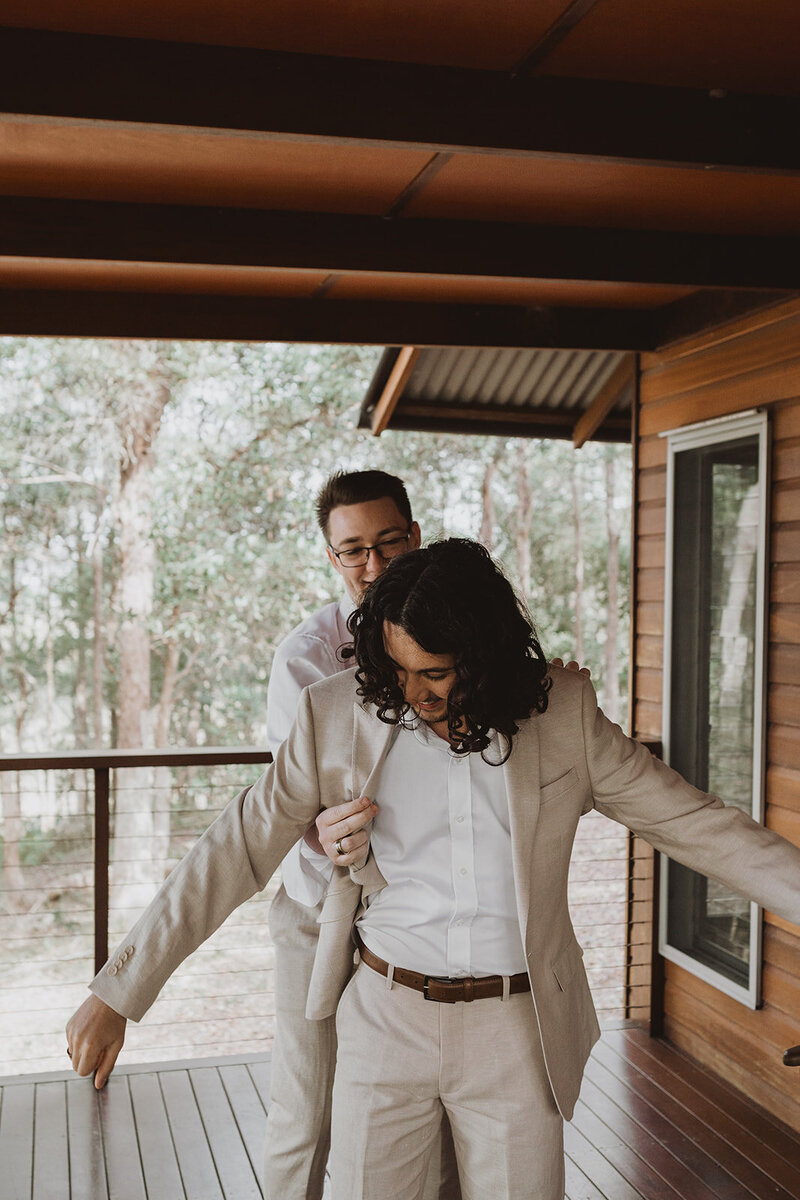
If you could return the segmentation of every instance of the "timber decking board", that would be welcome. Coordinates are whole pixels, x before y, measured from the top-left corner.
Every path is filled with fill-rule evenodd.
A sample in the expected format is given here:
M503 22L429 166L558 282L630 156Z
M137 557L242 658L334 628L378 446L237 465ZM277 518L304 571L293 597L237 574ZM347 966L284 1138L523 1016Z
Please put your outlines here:
M635 1089L645 1095L649 1087L662 1112L684 1110L686 1127L709 1156L750 1189L753 1195L793 1200L800 1196L800 1139L783 1129L764 1112L685 1056L653 1039L619 1039L616 1031L612 1031L598 1050L598 1057L602 1062L609 1051L635 1070Z
M183 1200L185 1193L157 1074L137 1074L128 1078L140 1149L144 1181L148 1200L154 1200L154 1196L163 1196L165 1200Z
M33 1163L34 1107L34 1088L4 1088L0 1110L0 1162L2 1166L4 1184L9 1190L9 1200L28 1200L31 1191Z
M99 1096L99 1102L106 1155L109 1196L116 1200L149 1200L145 1190L138 1136L133 1114L128 1077L120 1074L111 1078ZM91 1085L90 1081L86 1079L85 1084Z
M64 1180L69 1178L68 1138L67 1127L66 1084L62 1082L43 1083L36 1091L35 1104L33 1200L59 1200L63 1192Z
M743 1185L729 1169L727 1145L703 1124L699 1116L690 1108L669 1096L642 1074L630 1071L630 1080L621 1085L628 1092L630 1108L629 1119L646 1121L648 1129L656 1134L672 1155L697 1177L693 1186L686 1194L698 1199L703 1194L700 1179L717 1196L729 1200L752 1200L753 1192ZM602 1081L602 1059L596 1065L593 1077ZM613 1056L609 1061L608 1073L614 1077ZM738 1165L748 1167L743 1159Z
M175 1070L161 1073L159 1077L164 1101L169 1115L171 1132L186 1194L193 1200L225 1200L211 1153L206 1140L205 1131L187 1071Z
M224 1194L236 1200L259 1200L261 1192L258 1180L260 1172L254 1169L248 1155L217 1069L210 1067L203 1067L190 1070L190 1077Z
M95 1093L91 1081L65 1073L8 1078L0 1083L0 1195L3 1200L244 1200L258 1200L269 1067L267 1055L119 1068L103 1093ZM625 1026L606 1030L591 1059L573 1123L566 1127L566 1200L796 1200L800 1195L800 1137L667 1043L651 1040L641 1028Z
M70 1178L73 1195L87 1197L106 1196L108 1191L103 1138L100 1124L97 1095L91 1086L70 1086L66 1084L68 1123Z
M234 1064L219 1067L219 1075L225 1092L254 1172L257 1178L261 1176L263 1153L265 1108L246 1066L241 1064Z
M718 1195L709 1185L716 1164L709 1165L705 1156L698 1156L692 1163L691 1142L678 1131L670 1128L669 1124L657 1110L641 1101L636 1095L625 1091L611 1073L600 1070L594 1072L595 1083L590 1075L585 1079L581 1094L583 1100L604 1123L632 1142L634 1149L654 1168L685 1189L690 1182L695 1200L715 1200ZM718 1170L713 1181L718 1183L719 1175ZM608 1104L613 1096L617 1103ZM608 1095L604 1094L603 1088L608 1089Z

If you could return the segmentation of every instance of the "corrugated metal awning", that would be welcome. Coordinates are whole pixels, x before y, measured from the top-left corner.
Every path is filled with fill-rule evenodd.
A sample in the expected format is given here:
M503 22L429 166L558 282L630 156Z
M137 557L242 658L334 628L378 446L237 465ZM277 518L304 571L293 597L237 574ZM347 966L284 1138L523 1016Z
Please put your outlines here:
M385 349L362 405L359 426L380 434L385 428L442 432L477 433L524 437L567 438L579 445L587 440L626 441L630 439L632 403L635 384L635 355L626 352L540 349L528 350L489 348L402 348Z

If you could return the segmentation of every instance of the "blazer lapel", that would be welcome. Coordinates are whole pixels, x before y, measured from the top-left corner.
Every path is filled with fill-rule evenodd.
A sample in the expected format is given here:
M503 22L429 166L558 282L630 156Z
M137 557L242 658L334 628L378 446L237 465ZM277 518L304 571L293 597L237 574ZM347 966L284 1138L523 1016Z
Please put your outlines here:
M351 782L353 799L363 795L372 798L375 783L386 756L397 734L398 727L386 724L378 719L372 709L357 701L354 707ZM370 854L362 867L351 866L349 873L350 879L361 887L361 898L365 899L386 886L386 882L375 862L374 856Z
M515 890L520 928L525 943L531 896L531 873L534 839L540 804L540 756L538 723L535 718L529 718L521 726L515 738L512 753L503 768L508 798Z
M352 758L352 777L353 799L363 795L371 796L371 790L375 782L387 753L393 742L398 730L397 726L389 725L379 720L372 709L357 701L354 707L354 720Z

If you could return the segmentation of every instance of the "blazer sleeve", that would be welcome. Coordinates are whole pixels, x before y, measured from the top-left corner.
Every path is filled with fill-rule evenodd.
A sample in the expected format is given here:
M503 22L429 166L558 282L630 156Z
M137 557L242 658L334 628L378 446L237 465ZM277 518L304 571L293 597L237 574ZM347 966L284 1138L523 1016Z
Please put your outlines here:
M595 808L627 826L655 847L677 861L731 888L789 921L800 924L800 848L752 820L746 813L687 783L682 776L652 756L641 744L627 737L599 709L592 685L583 681L582 720L586 761Z
M92 982L91 990L117 1012L138 1022L176 968L223 923L231 912L268 883L287 851L297 842L320 809L320 798L312 709L306 691L301 699L295 724L275 760L255 784L239 793L169 875L159 892Z

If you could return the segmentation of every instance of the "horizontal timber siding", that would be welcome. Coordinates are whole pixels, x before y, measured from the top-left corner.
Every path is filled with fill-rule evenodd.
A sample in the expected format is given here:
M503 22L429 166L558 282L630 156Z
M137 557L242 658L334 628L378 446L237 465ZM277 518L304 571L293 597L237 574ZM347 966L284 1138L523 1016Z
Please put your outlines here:
M659 739L662 734L662 695L666 490L666 439L659 435L673 428L758 407L768 407L772 428L767 771L767 825L800 845L800 301L790 302L641 358L638 458L639 466L636 518L637 564L632 721L637 736ZM797 929L769 913L765 916L763 1008L754 1013L673 964L666 963L665 1033L674 1043L731 1082L796 1130L800 1130L800 1099L795 1072L781 1065L782 1050L800 1041L800 940Z

